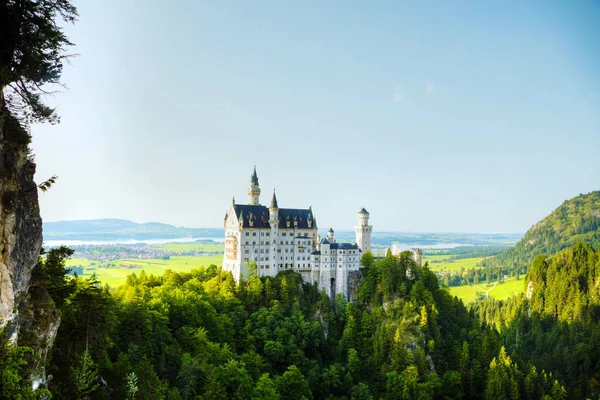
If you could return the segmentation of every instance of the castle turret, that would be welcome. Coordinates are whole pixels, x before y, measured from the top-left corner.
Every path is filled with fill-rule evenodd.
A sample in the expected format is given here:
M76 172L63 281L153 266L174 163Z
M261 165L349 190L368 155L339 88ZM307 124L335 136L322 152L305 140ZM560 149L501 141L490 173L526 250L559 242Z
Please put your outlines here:
M332 228L330 228L327 235L327 239L329 243L334 243L334 232Z
M422 249L418 248L413 252L413 256L416 263L420 266L422 265L422 256L423 254Z
M279 222L279 209L277 200L276 195L274 189L269 209L269 223L271 230L270 234L271 236L271 241L267 241L266 244L269 245L270 243L270 251L272 255L272 259L270 261L267 265L267 268L269 268L271 276L275 276L278 271L278 262L276 261L277 247L278 230Z
M256 167L254 167L253 173L251 177L249 191L248 189L249 201L249 205L260 205L260 200L259 200L261 192L259 185L259 183L256 171Z
M276 195L274 190L271 202L269 208L269 221L271 225L273 227L273 223L277 223L279 216L278 217L279 210Z
M355 227L356 239L356 243L363 253L371 250L371 240L372 226L368 225L369 221L369 214L363 206L358 214L358 226Z

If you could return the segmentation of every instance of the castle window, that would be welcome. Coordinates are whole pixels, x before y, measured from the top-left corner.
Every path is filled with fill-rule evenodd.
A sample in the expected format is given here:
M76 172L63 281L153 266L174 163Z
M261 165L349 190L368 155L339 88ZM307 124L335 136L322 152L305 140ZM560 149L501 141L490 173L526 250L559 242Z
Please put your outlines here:
M284 232L283 231L282 236L286 236L286 233Z
M248 236L249 236L249 232L246 232L245 235Z
M261 236L264 236L264 232L261 232Z
M252 232L252 236L256 236L256 232Z
M247 248L245 251L245 254L249 254L249 250Z
M254 241L251 243L254 245L256 245L256 242Z
M266 236L270 236L270 232L268 232L267 231Z

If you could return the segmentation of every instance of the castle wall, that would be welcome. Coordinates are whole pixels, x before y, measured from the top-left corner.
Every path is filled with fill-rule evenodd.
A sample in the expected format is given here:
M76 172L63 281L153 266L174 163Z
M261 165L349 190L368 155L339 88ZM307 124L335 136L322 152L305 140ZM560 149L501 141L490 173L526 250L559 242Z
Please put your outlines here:
M259 206L260 189L258 183L258 178L254 169L248 194L250 203L246 206L233 203L225 218L224 226L225 234L223 269L231 272L237 281L249 276L249 263L256 262L258 276L274 276L282 270L291 269L300 274L306 282L315 282L332 300L337 293L343 293L347 299L355 284L354 280L359 272L361 252L370 250L372 226L368 225L369 215L363 207L359 213L359 225L356 229L357 244L335 243L333 230L328 233L328 240L318 244L317 227L311 210L279 209L275 193L267 212L266 207L258 208L248 206ZM285 219L279 217L282 210L287 211ZM320 253L312 254L319 245Z
M293 269L310 279L311 266L310 261L310 255L315 249L316 228L310 229L280 229L276 231L266 228L253 228L238 230L236 233L233 229L226 231L225 246L225 253L223 263L223 269L232 272L237 281L240 276L247 278L249 270L244 266L252 261L256 263L259 276L275 276L280 270ZM233 243L237 242L237 246Z

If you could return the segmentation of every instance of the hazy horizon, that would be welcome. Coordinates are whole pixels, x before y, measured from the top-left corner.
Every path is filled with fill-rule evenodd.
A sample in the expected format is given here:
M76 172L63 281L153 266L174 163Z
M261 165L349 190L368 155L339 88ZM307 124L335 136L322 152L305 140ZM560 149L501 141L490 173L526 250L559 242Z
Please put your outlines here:
M70 222L96 221L103 220L121 220L133 222L139 224L144 224L157 223L171 225L180 228L205 229L223 229L223 227L215 226L195 226L175 225L155 220L141 221L119 218L100 218L96 219L86 219L64 220L42 221L45 223ZM391 233L414 234L471 234L494 235L524 235L525 231L521 232L469 232L447 231L440 232L438 231L413 231L391 230L379 230L373 233ZM333 230L336 232L342 232L346 233L350 232L354 232L354 228L339 228ZM319 232L326 232L330 227L319 227Z
M233 195L238 203L247 203L247 187L255 163L262 191L261 203L268 204L275 187L280 208L312 208L319 225L351 231L362 205L370 211L374 232L523 233L569 198L599 189L600 163L600 46L600 4L590 1L575 2L397 3L326 2L288 3L181 2L177 5L155 1L141 3L112 1L78 4L80 20L65 30L75 47L67 52L80 54L64 67L63 80L70 89L46 100L57 106L61 124L32 126L38 182L58 174L58 182L46 193L40 193L41 216L47 221L106 218L153 221L188 227L220 227Z

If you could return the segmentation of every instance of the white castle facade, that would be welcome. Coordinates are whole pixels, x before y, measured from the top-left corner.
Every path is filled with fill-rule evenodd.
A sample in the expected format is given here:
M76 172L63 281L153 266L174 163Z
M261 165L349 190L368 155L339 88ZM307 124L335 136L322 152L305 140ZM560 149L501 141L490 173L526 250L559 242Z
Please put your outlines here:
M355 229L357 243L337 243L334 238L334 231L330 229L326 238L319 238L317 232L317 222L311 208L305 209L279 208L274 192L269 207L260 204L260 188L255 168L248 189L249 204L236 204L234 199L224 218L225 242L223 269L231 272L236 280L248 277L250 263L255 262L259 276L275 276L278 272L291 269L301 274L304 280L314 282L332 298L339 293L343 293L348 298L350 278L353 272L358 272L362 255L371 248L371 238L372 228L369 224L369 214L363 207L359 212L358 225Z

